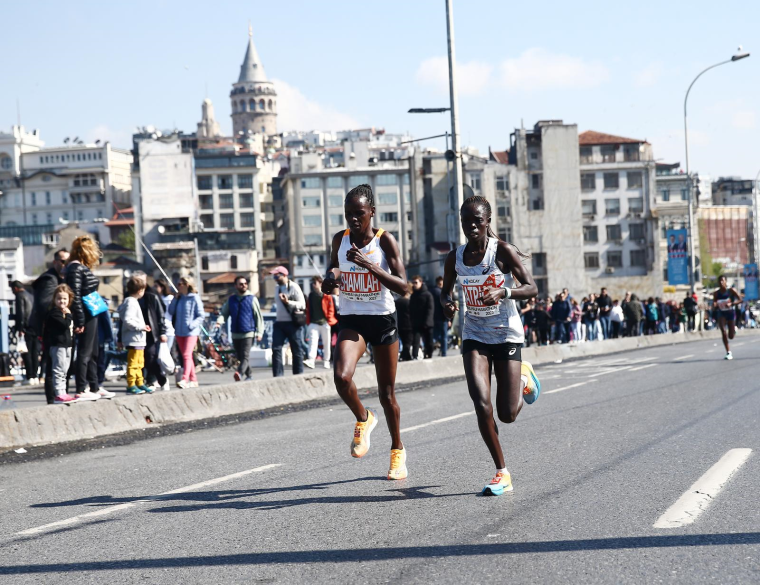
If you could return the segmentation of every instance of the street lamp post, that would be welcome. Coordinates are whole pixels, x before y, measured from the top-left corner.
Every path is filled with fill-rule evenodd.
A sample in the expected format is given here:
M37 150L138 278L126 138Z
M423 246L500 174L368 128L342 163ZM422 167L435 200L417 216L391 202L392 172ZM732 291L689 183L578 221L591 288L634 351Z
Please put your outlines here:
M693 185L692 178L690 174L688 140L687 107L687 103L690 91L698 79L706 72L719 66L740 60L750 56L749 52L743 52L740 46L738 52L729 59L715 64L701 71L694 79L689 86L686 93L684 101L684 118L685 152L686 170L689 194L688 205L689 256L690 268L689 278L691 291L695 292L696 279L695 249L693 232L694 216Z
M453 10L453 0L446 0L447 31L449 78L452 147L454 154L454 186L455 200L451 202L455 215L461 206L464 198L462 158L461 159L458 113L458 101L456 87L456 67ZM461 231L456 229L456 237L453 241L460 244L463 237Z
M759 199L760 191L760 171L758 171L753 184L753 195L752 204L753 214L753 229L752 233L753 253L752 257L750 261L755 263L760 262L760 203Z

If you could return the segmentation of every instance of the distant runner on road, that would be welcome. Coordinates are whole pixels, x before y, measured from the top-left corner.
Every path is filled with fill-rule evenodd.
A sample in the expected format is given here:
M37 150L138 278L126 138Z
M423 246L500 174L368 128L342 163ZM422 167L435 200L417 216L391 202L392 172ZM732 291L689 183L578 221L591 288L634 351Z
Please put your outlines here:
M742 303L741 295L733 288L727 286L727 276L721 275L718 282L719 288L713 294L714 306L719 327L721 331L724 346L727 352L723 359L730 360L734 359L733 358L728 341L733 339L735 335L735 322L736 314L734 306Z
M502 422L513 423L525 402L532 404L540 394L540 384L530 364L521 360L521 348L524 341L524 332L515 300L529 299L536 296L538 291L533 279L520 260L519 253L513 246L497 238L490 229L491 209L488 200L479 196L473 196L465 200L460 210L461 225L468 242L449 253L445 264L444 281L440 298L447 319L452 319L457 308L451 295L457 275L463 290L466 308L463 336L463 359L469 393L474 403L480 431L496 466L496 475L482 490L483 495L499 495L513 488L500 443L491 400L491 369L493 365L497 382L496 399L497 415Z
M370 435L377 423L376 413L364 406L359 398L353 378L357 364L368 344L372 345L380 400L391 437L391 455L388 479L399 480L407 477L406 452L400 437L400 409L395 396L395 382L398 357L398 336L396 310L391 291L404 295L407 290L406 274L394 236L384 230L371 227L375 212L374 197L370 186L363 183L347 193L344 204L345 218L349 228L334 235L332 243L331 261L321 288L325 294L331 293L336 286L340 286L340 307L339 332L336 349L334 376L337 391L356 417L351 453L356 458L364 457L370 447Z

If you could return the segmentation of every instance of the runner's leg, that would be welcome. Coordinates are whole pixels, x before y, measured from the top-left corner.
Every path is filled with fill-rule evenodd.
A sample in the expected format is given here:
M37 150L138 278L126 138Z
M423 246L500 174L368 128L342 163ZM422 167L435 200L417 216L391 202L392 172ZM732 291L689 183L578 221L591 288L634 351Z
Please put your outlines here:
M523 396L521 378L521 361L499 360L494 362L494 369L497 383L496 398L497 413L499 420L505 423L511 423L515 421L524 403Z
M363 338L356 331L345 329L339 333L336 349L334 375L334 380L338 394L350 409L359 423L367 420L367 411L359 398L353 378L358 361L365 352L366 344Z
M726 352L730 351L728 338L726 330L726 319L720 315L718 318L718 325L721 331L722 339Z
M732 320L727 322L728 328L728 339L733 340L735 336L736 329L736 325L734 320Z
M470 396L473 401L477 417L480 433L492 457L497 469L505 469L505 464L503 454L499 440L497 427L493 415L493 408L491 402L491 392L490 365L488 356L477 350L467 352L463 355L464 367Z
M400 436L400 408L395 397L395 381L399 350L398 349L398 340L390 345L373 345L380 403L383 408L391 439L391 449L402 449L402 444Z

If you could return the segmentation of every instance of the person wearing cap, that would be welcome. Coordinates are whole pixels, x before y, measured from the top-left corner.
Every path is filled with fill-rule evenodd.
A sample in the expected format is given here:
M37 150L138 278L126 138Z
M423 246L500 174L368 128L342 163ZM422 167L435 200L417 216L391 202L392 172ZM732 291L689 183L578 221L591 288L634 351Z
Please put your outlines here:
M293 360L292 368L294 374L303 374L303 348L301 344L302 333L301 329L305 324L305 313L306 305L304 295L299 285L288 278L290 272L283 266L278 266L270 271L277 285L275 300L276 318L273 328L272 359L273 377L279 377L284 375L282 351L286 338L290 346Z

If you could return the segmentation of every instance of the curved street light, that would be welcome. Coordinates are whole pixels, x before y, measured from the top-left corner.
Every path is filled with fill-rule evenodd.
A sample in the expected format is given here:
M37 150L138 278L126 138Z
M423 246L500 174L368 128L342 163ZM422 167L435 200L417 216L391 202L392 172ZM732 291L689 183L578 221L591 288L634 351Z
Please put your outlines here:
M741 60L750 56L750 52L744 52L740 46L737 53L729 59L710 66L700 72L694 79L689 86L686 93L684 101L684 122L686 170L689 194L688 205L689 256L690 268L690 272L689 277L691 292L695 292L695 260L693 230L693 186L689 166L688 132L687 117L687 103L690 92L697 80L705 73L710 70L722 65Z

